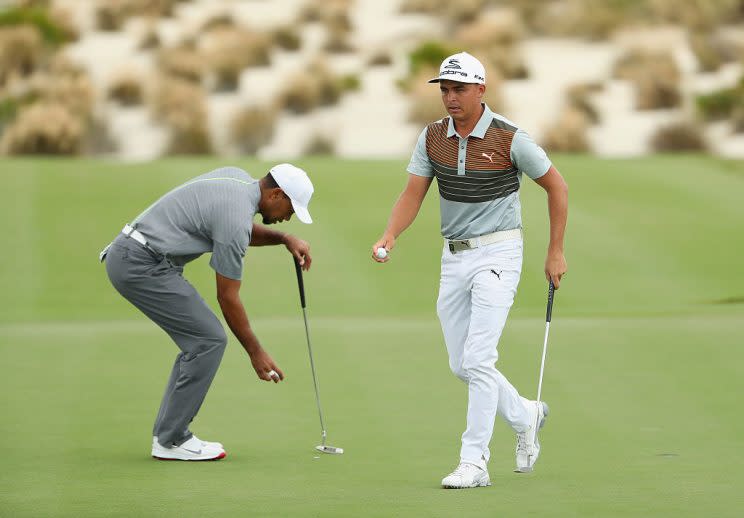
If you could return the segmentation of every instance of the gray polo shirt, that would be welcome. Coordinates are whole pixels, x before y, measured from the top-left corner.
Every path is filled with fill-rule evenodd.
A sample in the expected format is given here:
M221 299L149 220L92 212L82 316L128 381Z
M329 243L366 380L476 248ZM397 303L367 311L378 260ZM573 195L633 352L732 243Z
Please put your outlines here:
M407 169L409 173L420 176L437 178L440 194L441 232L446 239L463 239L475 237L498 231L521 228L521 208L518 190L521 184L522 172L534 180L542 176L551 168L551 163L542 148L537 145L528 134L506 118L493 112L484 104L484 112L470 135L464 139L459 135L449 117L428 125L421 133Z
M251 238L253 218L257 211L260 197L259 182L237 167L224 167L197 177L165 194L132 222L132 226L143 234L152 248L168 256L174 264L182 266L207 252L212 252L210 265L217 273L232 279L241 279L244 255Z

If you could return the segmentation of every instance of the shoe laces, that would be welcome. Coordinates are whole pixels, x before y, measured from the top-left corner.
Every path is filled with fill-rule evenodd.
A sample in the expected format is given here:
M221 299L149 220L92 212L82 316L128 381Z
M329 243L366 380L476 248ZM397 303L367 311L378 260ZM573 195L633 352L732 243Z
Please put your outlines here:
M458 466L451 475L452 476L462 476L466 474L467 472L472 470L475 466L471 464L462 462Z

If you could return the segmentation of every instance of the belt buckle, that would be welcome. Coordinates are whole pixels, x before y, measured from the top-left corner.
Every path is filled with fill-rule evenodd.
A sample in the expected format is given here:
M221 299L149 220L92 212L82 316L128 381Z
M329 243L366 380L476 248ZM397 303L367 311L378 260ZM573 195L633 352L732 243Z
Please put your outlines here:
M453 254L460 251L471 248L468 240L453 240L449 242L449 249Z

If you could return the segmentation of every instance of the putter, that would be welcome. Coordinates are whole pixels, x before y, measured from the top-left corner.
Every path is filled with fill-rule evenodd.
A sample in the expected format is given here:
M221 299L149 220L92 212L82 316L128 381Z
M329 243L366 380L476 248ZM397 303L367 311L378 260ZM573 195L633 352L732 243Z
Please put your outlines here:
M319 415L321 430L321 444L314 448L320 452L330 454L343 454L343 448L326 445L326 439L327 435L322 412L318 386L313 357L307 317L305 291L301 266L297 258L294 258L295 267L296 271L302 310L306 334L307 344L314 387L317 407Z
M547 350L548 338L550 324L552 317L552 309L555 289L552 279L549 284L548 297L546 315L546 324L544 337L544 341L540 371L537 395L537 405L539 410L541 403L541 394L544 370ZM537 420L535 423L536 430L538 426ZM538 420L539 418L539 411L538 413Z

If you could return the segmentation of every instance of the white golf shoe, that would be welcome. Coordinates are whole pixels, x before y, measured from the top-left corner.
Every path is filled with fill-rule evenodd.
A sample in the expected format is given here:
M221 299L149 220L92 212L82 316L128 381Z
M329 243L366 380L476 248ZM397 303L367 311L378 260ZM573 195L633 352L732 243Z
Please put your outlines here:
M544 426L549 410L547 404L543 402L529 401L527 405L530 417L530 426L528 430L517 434L516 459L516 467L514 471L518 473L526 473L531 472L540 452L540 446L537 434L538 430Z
M218 442L214 442L204 441L200 439L196 438L205 446L210 446L222 449L224 449L224 447L222 443ZM157 442L157 436L153 436L153 447ZM195 434L191 436L195 437Z
M192 436L190 439L178 446L167 448L159 444L154 437L152 448L152 457L161 460L174 460L197 461L217 460L226 457L226 452L220 443L210 443L199 440L196 436Z
M461 462L456 469L442 480L442 487L446 489L458 489L478 487L491 486L488 470L484 468L468 462Z

